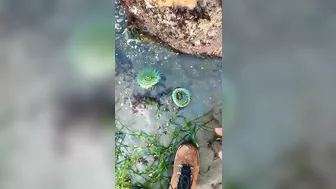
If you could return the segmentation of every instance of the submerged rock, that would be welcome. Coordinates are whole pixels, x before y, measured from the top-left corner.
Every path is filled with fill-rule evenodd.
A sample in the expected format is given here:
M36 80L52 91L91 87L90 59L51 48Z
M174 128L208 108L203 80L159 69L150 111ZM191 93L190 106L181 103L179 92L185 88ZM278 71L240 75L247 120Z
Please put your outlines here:
M209 56L222 57L222 12L221 1L216 0L214 1L195 1L178 1L141 0L137 1L133 0L119 0L120 4L124 7L128 21L128 27L131 29L139 29L143 32L153 36L157 38L164 43L176 50L184 53L202 56Z

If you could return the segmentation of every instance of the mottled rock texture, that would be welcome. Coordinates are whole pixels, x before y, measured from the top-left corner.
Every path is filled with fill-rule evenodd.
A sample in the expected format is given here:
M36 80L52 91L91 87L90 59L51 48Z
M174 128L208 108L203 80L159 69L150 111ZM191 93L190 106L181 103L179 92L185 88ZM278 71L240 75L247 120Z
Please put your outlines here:
M119 2L125 9L128 20L128 27L131 29L138 29L145 33L155 37L164 43L168 45L177 51L189 54L201 56L209 56L222 57L222 10L221 1L216 0L212 1L205 0L201 1L187 1L139 0L120 0Z

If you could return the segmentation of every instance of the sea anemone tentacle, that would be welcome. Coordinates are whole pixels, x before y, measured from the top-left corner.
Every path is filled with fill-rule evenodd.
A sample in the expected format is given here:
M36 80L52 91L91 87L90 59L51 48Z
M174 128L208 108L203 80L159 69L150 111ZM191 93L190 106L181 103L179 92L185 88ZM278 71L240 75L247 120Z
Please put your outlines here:
M161 73L157 70L154 68L146 68L139 72L136 79L139 86L145 89L148 89L152 87L158 83L160 81L161 77Z

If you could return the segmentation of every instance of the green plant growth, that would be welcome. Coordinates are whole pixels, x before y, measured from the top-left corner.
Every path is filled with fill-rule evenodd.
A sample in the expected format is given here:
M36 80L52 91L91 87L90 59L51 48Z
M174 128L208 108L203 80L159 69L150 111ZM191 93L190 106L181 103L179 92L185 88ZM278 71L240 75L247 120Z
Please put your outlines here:
M180 144L187 142L192 142L198 147L199 147L196 140L196 134L201 130L213 130L208 125L212 120L204 122L203 118L206 114L193 120L189 120L185 117L179 114L178 110L170 119L170 121L165 125L168 127L176 126L174 130L152 135L142 132L138 133L131 130L125 125L123 125L120 121L116 120L121 126L117 132L115 137L116 145L115 157L116 159L116 189L132 189L136 188L149 189L155 188L166 189L170 181L170 176L167 175L172 166L175 153ZM143 145L141 146L131 146L124 144L124 140L127 135L130 135L139 139ZM163 135L171 135L172 139L168 146L160 145L160 137ZM145 170L140 170L133 166L140 162L147 165ZM145 184L137 183L135 176L141 177L145 180ZM154 161L150 162L145 161L149 157L153 157ZM131 151L137 151L137 153L132 155ZM184 124L179 124L178 122L182 123Z

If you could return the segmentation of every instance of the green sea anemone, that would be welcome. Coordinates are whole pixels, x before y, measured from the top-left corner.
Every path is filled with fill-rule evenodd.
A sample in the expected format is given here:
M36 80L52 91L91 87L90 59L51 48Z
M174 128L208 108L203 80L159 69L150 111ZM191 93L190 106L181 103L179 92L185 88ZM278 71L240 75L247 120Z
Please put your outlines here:
M159 71L153 68L147 68L141 71L140 71L136 78L137 80L138 85L145 89L148 89L152 87L157 84L160 80L161 79L161 75Z
M172 99L176 106L180 107L182 107L180 108L185 107L190 103L191 99L191 95L189 91L187 89L183 88L176 88L172 93Z

